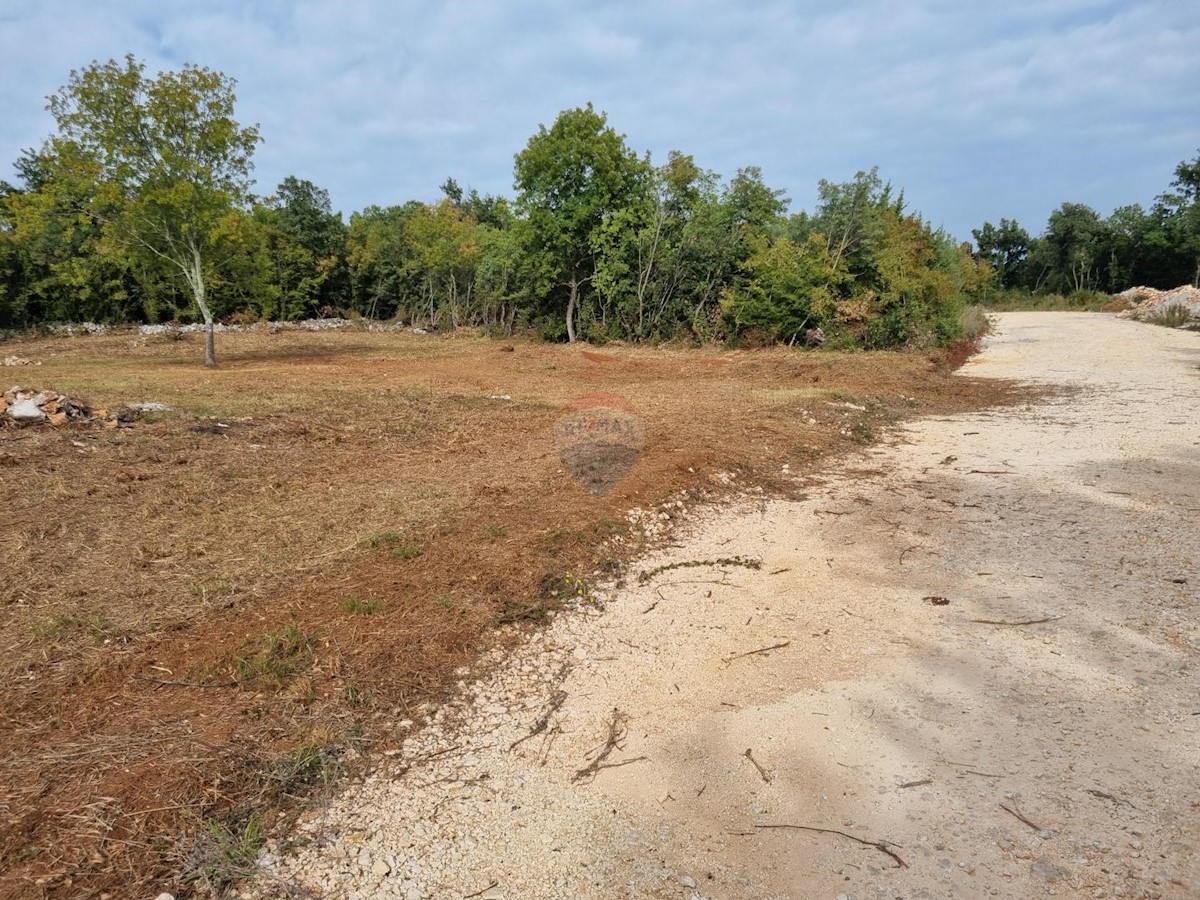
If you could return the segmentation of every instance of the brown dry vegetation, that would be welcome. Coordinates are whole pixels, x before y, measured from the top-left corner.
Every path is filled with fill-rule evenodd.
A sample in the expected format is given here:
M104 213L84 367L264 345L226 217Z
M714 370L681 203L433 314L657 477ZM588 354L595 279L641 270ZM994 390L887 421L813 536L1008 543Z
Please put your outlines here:
M780 465L804 473L822 456L872 440L876 427L903 415L937 413L1001 402L1014 395L1006 385L947 376L961 356L607 348L602 355L581 348L516 342L514 353L485 338L351 332L263 334L223 335L221 368L203 370L199 341L123 336L25 341L15 351L44 365L6 372L10 381L61 391L100 407L153 399L177 410L121 430L83 427L0 429L0 607L4 637L0 725L0 896L118 897L220 882L253 847L253 831L365 748L383 749L400 737L393 724L438 695L484 643L505 639L497 625L535 619L558 601L544 588L569 574L616 566L640 547L624 515L679 495L720 497L717 472L739 472L738 484L790 491ZM554 422L575 397L596 390L620 395L638 409L646 422L646 450L628 477L607 498L592 497L563 470L554 441ZM839 404L867 404L866 414Z

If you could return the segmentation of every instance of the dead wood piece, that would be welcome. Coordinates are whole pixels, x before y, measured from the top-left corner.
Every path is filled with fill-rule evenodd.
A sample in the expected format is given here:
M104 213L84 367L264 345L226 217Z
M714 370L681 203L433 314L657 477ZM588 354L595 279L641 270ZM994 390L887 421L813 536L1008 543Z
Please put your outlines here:
M780 823L778 824L755 824L754 828L767 829L789 829L806 831L816 833L839 835L863 845L873 848L891 857L897 864L896 868L908 868L907 863L899 856L888 846L901 846L884 840L875 841L861 838L839 830L800 825Z
M536 722L528 734L512 743L509 748L510 752L526 741L544 732L548 726L551 718L562 706L567 696L565 691L558 690L553 695L544 714Z
M935 596L927 596L922 598L923 600L928 602L935 606L944 606L949 604L949 599L943 596Z
M772 779L768 771L752 756L752 751L749 747L743 754L754 766L765 783L771 783Z
M768 653L771 651L784 648L790 645L791 641L785 641L770 646L764 647L734 655L723 660L725 665L729 665L732 661L742 658L754 655L760 655Z
M997 626L1008 626L1012 627L1039 624L1055 621L1066 617L1064 615L1026 620L1011 621L978 619L973 619L967 620L973 623Z
M770 575L776 575L791 571L791 567L785 567L783 568L776 569L768 573Z
M901 789L905 789L920 786L928 785L933 783L933 779L924 779L920 780L903 783L898 787Z

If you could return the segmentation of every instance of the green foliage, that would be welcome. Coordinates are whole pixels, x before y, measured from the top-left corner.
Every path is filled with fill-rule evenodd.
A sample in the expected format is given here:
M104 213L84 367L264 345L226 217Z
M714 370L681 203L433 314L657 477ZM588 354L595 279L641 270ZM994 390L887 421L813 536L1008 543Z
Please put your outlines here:
M266 683L281 687L306 667L314 656L313 637L293 624L277 632L269 633L251 645L235 659L234 667L235 677L239 684L253 686Z
M1010 219L977 230L978 255L907 210L904 197L873 168L844 183L820 181L817 209L787 216L788 198L751 165L724 181L677 150L660 166L637 154L592 105L563 111L549 127L541 126L514 159L515 202L444 180L439 202L366 207L343 222L325 191L309 181L288 176L265 199L250 196L250 163L259 133L234 121L233 80L194 65L150 78L132 57L76 71L50 104L57 131L42 147L17 159L17 185L0 184L0 328L60 320L287 320L335 314L387 319L438 330L474 326L497 334L527 328L549 339L797 342L808 328L821 328L830 347L920 347L957 338L964 304L1004 289L1091 289L1145 270L1152 247L1156 266L1200 268L1200 247L1193 246L1199 164L1181 164L1173 186L1148 213L1133 206L1103 221L1085 207L1064 203L1043 237L1032 238Z
M1138 204L1117 208L1105 219L1087 205L1065 202L1052 213L1042 234L1033 238L1013 220L1001 219L999 227L986 222L973 232L978 249L977 259L991 263L997 271L995 290L987 291L989 305L996 307L1082 308L1093 305L1082 298L1102 293L1111 294L1139 284L1164 289L1190 283L1200 286L1200 153L1195 160L1178 164L1170 190L1158 196L1149 210Z
M644 202L649 180L649 163L627 148L624 138L607 125L606 115L596 112L590 103L584 108L563 111L549 129L542 125L514 161L518 211L527 220L530 238L526 250L533 256L538 294L552 299L545 311L563 312L568 340L576 340L576 313L584 299L580 292L594 276L593 250L608 217L626 214ZM565 290L565 305L556 302Z

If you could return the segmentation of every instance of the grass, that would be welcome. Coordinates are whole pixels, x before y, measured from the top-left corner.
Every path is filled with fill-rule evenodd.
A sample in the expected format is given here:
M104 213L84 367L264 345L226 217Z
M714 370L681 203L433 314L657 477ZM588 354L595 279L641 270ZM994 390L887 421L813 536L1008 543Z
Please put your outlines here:
M218 337L219 368L204 370L199 340L130 342L128 335L21 340L8 351L43 363L21 375L100 407L159 400L178 412L125 429L31 428L0 434L0 534L0 625L11 637L0 670L0 784L12 786L0 828L0 853L27 845L56 849L0 870L0 896L16 895L40 878L50 895L154 896L171 873L186 868L180 834L238 856L252 809L264 822L344 765L333 741L318 761L306 746L319 726L362 727L373 748L404 739L393 723L454 684L454 671L496 640L495 625L537 623L566 601L591 598L594 572L620 573L647 541L625 518L633 506L650 512L687 492L688 505L759 487L776 492L799 490L780 468L803 457L805 470L873 438L891 415L949 413L1016 397L1007 384L950 376L947 354L607 347L602 365L572 347L517 340L510 354L483 337L405 334L255 332ZM567 405L588 394L616 395L637 411L646 428L646 445L625 478L602 498L575 483L559 458L554 425ZM102 833L77 816L99 803L128 829ZM117 839L131 841L119 865L102 852ZM836 396L867 407L866 414L825 405ZM491 402L495 384L522 402ZM228 428L213 429L197 412L219 415ZM202 823L222 822L221 841Z
M293 677L308 666L314 654L312 637L295 625L288 625L280 631L269 633L252 644L245 653L236 657L234 663L235 679L241 684L252 686L269 683L282 687Z
M1170 328L1183 328L1196 319L1187 307L1180 304L1172 306L1148 316L1144 320L1152 324Z
M383 604L376 600L355 595L346 599L342 604L343 611L353 615L373 615L383 609Z
M363 539L362 544L367 547L375 549L392 547L399 543L403 540L403 536L399 532L390 530L374 533Z
M77 635L85 635L97 644L123 639L123 633L103 612L93 614L72 614L58 615L34 624L32 630L37 638L49 640L62 640Z
M1055 293L1035 293L1025 290L1015 290L999 291L985 300L984 305L987 310L997 312L1024 311L1099 311L1111 300L1110 295L1097 291L1076 291L1067 295Z

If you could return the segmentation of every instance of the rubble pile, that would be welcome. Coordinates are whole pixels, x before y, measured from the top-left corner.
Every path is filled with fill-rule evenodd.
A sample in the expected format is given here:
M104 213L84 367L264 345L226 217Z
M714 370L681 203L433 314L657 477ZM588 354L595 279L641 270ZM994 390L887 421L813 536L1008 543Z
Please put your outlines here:
M1185 308L1192 317L1200 317L1200 289L1189 284L1165 291L1145 286L1132 287L1114 296L1114 300L1135 304L1132 308L1118 314L1122 318L1141 319L1150 318L1170 312L1178 308Z
M75 422L114 427L118 424L118 417L109 413L107 409L92 409L82 402L52 391L39 391L14 387L0 395L0 425L18 425L45 424L59 426Z

